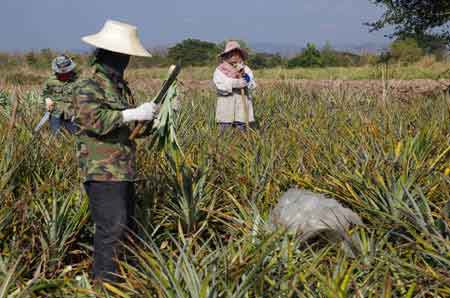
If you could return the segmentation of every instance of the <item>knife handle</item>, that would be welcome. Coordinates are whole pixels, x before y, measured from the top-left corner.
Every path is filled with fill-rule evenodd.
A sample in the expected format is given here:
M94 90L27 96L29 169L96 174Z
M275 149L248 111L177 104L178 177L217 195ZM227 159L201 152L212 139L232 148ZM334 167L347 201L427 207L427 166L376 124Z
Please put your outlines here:
M140 132L144 126L144 123L142 122L138 122L138 123L134 129L133 130L129 138L129 140L133 141L137 136Z

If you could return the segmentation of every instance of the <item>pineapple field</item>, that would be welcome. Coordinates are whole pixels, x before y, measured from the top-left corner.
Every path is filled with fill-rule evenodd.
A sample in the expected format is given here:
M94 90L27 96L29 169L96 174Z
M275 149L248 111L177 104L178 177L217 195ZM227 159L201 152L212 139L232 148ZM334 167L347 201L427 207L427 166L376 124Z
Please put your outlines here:
M210 82L212 68L185 68L181 76L181 109L176 119L177 138L183 154L170 150L156 150L150 138L138 140L137 222L139 232L124 245L126 252L120 263L121 282L100 286L91 282L93 225L88 211L88 201L79 177L73 136L64 134L54 137L47 126L36 134L32 131L44 112L41 85L49 72L18 69L0 72L0 298L13 297L243 297L450 297L450 97L446 91L450 82L448 76L438 77L449 65L441 64L430 68L417 66L386 69L375 67L298 70L273 69L255 71L259 86L254 95L256 125L247 132L229 130L221 134L214 120L216 93ZM272 209L285 191L293 187L310 190L333 198L359 215L365 224L347 231L350 242L331 243L323 239L307 241L283 230L270 228L269 217ZM167 69L131 69L126 76L136 97L144 102L156 94Z

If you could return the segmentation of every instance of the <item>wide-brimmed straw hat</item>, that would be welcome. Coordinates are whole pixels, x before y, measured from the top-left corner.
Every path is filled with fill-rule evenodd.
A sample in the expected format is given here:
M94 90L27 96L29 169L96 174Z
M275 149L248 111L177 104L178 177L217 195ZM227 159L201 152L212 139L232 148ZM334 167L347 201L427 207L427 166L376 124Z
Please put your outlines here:
M236 41L228 41L223 52L218 55L221 57L231 52L236 50L240 52L245 60L246 58L247 60L248 55L247 51L245 49L241 48L240 44Z
M55 73L62 74L68 73L74 70L76 66L76 64L72 59L65 55L61 55L53 59L52 64L52 69Z
M111 20L107 20L99 33L87 36L81 38L86 43L96 47L114 52L126 54L134 56L151 57L151 55L144 47L140 41L138 36L136 27L126 23Z

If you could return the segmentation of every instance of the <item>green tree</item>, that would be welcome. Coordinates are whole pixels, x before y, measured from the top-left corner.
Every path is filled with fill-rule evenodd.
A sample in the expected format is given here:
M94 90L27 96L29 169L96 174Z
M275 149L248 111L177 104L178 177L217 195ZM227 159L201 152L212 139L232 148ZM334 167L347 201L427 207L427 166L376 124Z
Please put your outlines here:
M220 51L216 44L214 43L203 41L196 39L186 39L172 47L168 51L168 57L171 62L174 63L181 61L184 66L202 66L210 64L215 60L217 56Z
M419 46L418 42L412 38L408 38L404 39L400 39L393 42L390 47L390 55L393 60L403 63L413 63L419 60L423 55L423 50Z
M449 25L450 19L450 0L368 0L376 5L385 8L385 12L380 19L374 22L365 23L370 27L372 31L380 30L386 27L393 27L395 32L390 36L403 38L409 36L419 37L428 34L437 35L450 41Z
M293 58L288 61L288 66L289 68L300 67L322 67L323 64L321 54L314 44L310 43L308 43L306 49L304 49L302 53L299 55Z
M327 67L338 66L338 62L337 53L333 48L330 42L327 41L326 43L321 50L321 57L323 66Z

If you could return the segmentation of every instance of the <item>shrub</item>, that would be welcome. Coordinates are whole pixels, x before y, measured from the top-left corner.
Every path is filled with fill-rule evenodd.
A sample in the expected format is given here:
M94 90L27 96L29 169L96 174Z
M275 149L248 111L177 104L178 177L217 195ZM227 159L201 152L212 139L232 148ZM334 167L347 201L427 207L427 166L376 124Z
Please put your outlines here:
M254 53L249 56L249 58L248 62L249 66L255 69L267 68L271 68L281 66L284 64L284 60L279 54L261 53Z
M152 52L152 57L148 58L149 57L139 57L135 56L131 57L130 63L129 66L131 68L140 68L159 67L166 66L170 64L170 62L166 55L160 53L156 53Z
M299 55L288 61L288 66L289 68L300 67L320 67L324 64L323 63L320 51L318 50L314 44L310 43L308 43L306 49L304 49L302 53Z
M426 55L420 59L416 64L416 65L420 67L427 68L433 66L433 64L435 64L437 59L436 56L432 55Z
M419 46L418 42L412 38L407 38L403 40L397 40L392 43L390 47L390 51L391 57L394 61L406 64L417 62L424 55L423 51Z

